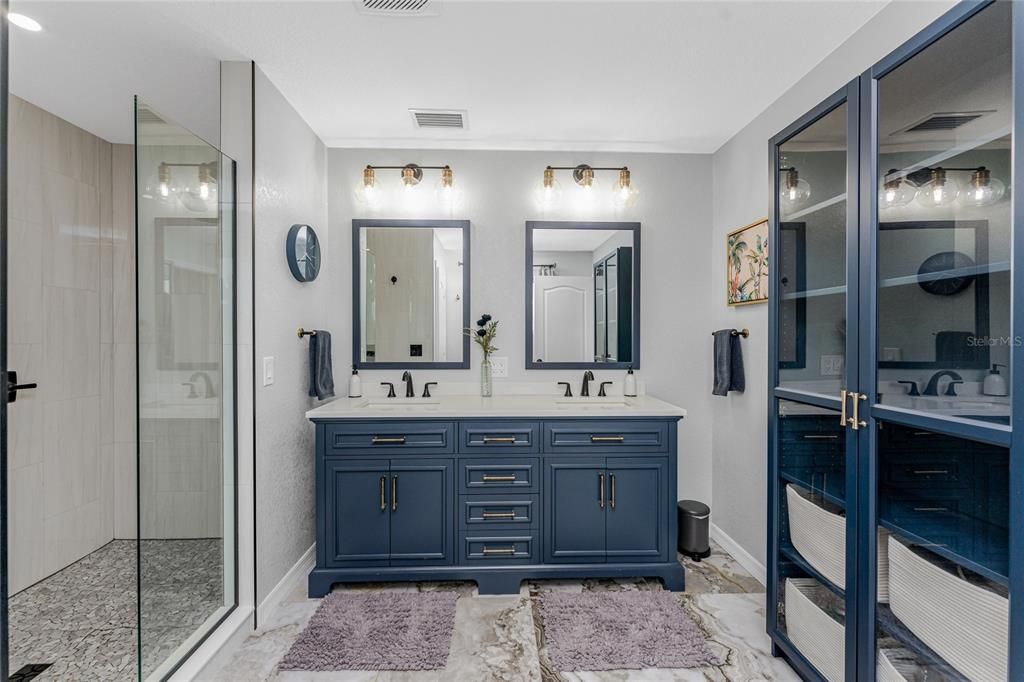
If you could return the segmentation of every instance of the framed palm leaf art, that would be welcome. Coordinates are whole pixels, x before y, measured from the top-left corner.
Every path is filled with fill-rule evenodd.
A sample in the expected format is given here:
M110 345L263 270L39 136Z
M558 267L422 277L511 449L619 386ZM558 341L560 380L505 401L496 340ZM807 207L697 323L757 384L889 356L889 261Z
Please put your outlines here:
M727 303L731 306L735 306L766 302L768 298L769 248L768 240L769 234L768 219L763 219L732 231L727 236L727 261L726 265L727 283Z

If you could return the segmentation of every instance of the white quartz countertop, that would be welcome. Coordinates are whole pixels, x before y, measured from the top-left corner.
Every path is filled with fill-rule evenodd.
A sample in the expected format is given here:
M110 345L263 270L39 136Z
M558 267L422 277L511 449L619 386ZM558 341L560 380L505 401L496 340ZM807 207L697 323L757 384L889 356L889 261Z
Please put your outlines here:
M628 397L616 396L605 398L565 398L546 395L500 395L487 398L468 395L454 395L429 398L389 398L379 397L341 398L306 412L306 417L311 420L380 418L470 418L493 417L499 418L568 417L594 418L599 417L685 417L686 411L682 408L650 396Z

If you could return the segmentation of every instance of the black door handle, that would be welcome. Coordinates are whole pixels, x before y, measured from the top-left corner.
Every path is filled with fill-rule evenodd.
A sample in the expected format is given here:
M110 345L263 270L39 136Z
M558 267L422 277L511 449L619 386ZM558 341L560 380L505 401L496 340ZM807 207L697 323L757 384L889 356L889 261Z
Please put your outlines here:
M21 390L34 389L38 387L38 383L17 384L17 372L13 370L9 370L7 373L7 403L14 403L16 400L18 391Z

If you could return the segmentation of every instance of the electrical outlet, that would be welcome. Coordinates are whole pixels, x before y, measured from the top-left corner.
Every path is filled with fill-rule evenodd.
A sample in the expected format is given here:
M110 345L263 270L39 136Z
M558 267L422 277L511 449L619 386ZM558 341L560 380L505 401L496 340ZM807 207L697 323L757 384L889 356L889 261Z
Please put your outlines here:
M492 369L492 376L496 378L503 378L508 376L508 357L491 357Z
M820 372L821 376L840 376L843 374L844 362L844 357L841 355L822 355L820 361Z
M274 382L274 357L263 357L263 386L271 386Z

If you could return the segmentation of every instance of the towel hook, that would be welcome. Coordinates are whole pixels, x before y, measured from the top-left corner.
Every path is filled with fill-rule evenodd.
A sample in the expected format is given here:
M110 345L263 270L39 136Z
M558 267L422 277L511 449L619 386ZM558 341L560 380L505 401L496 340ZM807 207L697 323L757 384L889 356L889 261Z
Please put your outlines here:
M297 328L297 337L301 339L302 337L307 336L314 336L318 333L314 330L307 331L302 327Z

